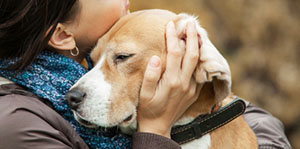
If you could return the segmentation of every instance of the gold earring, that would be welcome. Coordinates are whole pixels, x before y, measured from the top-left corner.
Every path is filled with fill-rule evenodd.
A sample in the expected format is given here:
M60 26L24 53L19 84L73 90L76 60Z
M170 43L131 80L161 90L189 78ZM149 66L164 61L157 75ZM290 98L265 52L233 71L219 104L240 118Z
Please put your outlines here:
M75 57L79 55L79 50L76 46L75 48L76 52L75 50L76 53L73 53L73 50L75 49L71 49L70 51L70 54Z

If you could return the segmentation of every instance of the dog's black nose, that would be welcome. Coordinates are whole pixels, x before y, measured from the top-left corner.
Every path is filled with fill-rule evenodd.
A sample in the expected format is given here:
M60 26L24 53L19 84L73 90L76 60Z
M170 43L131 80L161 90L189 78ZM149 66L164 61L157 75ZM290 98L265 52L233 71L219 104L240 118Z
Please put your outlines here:
M73 89L69 91L66 95L66 97L71 109L76 110L80 104L81 103L82 103L86 94L85 93L80 91L77 89Z

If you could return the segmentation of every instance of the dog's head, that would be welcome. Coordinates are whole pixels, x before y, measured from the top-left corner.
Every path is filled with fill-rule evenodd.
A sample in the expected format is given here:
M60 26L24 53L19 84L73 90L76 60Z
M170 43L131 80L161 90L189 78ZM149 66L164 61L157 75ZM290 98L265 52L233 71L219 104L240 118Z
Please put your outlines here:
M166 24L171 21L174 21L178 35L181 40L181 46L184 46L185 29L186 25L189 21L195 21L195 18L186 14L181 14L177 15L171 12L163 10L147 10L132 13L122 18L99 40L97 46L92 50L91 57L95 63L95 67L79 80L72 88L67 96L70 104L78 121L86 125L91 124L106 127L110 127L118 125L126 126L136 121L136 107L138 106L139 94L146 66L150 58L154 55L159 56L162 60L163 70L165 67L166 50L165 33ZM222 100L229 94L230 90L231 81L229 68L225 59L219 53L209 40L204 29L197 23L197 31L201 36L203 44L201 50L199 64L194 74L197 82L202 83L209 82L203 87L198 101L186 112L186 116L193 116L199 113L199 107L206 107ZM202 52L205 49L213 53Z

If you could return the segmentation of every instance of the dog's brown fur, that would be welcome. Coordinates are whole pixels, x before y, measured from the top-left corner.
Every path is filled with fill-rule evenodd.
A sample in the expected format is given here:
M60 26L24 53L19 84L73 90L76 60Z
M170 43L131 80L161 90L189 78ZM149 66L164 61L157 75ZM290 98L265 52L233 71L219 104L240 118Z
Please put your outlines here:
M104 73L106 81L112 85L112 95L110 96L112 103L110 106L110 117L109 121L120 123L124 116L122 110L130 109L127 103L129 102L136 106L138 103L138 96L146 66L151 56L156 55L162 59L163 71L165 68L166 50L165 33L165 26L170 21L174 21L176 28L185 15L177 15L169 11L155 10L147 10L133 13L120 19L112 28L112 29L99 40L91 55L93 60L97 63L103 55L105 55L105 59L100 69ZM211 148L238 148L257 148L257 141L255 135L242 116L241 116L228 124L210 133L211 137ZM196 117L200 114L210 113L213 105L220 103L224 105L233 100L233 95L227 96L229 92L224 93L220 96L215 94L214 85L222 83L214 79L210 82L205 83L198 99L185 113L182 117ZM115 62L114 57L121 53L133 54L135 55L123 62ZM200 70L196 70L195 75L194 74L196 81L201 80L198 75ZM178 32L179 38L184 36L184 32ZM182 40L180 45L184 46L184 42ZM198 65L202 65L200 61Z

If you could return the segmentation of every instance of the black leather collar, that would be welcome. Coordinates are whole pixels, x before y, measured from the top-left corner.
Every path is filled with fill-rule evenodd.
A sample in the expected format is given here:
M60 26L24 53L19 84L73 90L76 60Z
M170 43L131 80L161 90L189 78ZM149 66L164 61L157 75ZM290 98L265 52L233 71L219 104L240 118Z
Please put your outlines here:
M179 145L180 144L186 143L199 138L208 133L228 123L244 113L246 106L244 101L238 98L237 98L229 104L221 108L217 111L210 114L202 115L198 116L194 121L186 125L180 126L178 126L174 128L172 128L171 135L172 140L176 141Z

